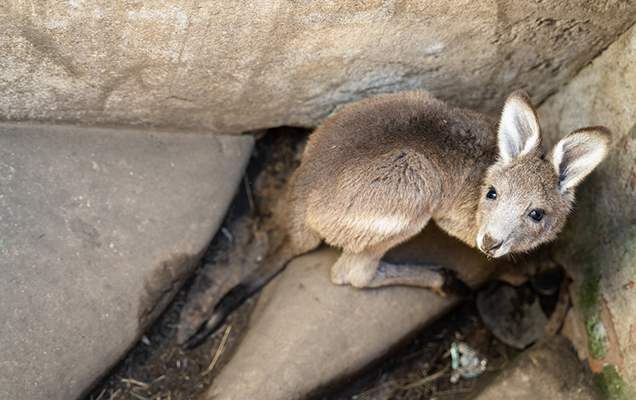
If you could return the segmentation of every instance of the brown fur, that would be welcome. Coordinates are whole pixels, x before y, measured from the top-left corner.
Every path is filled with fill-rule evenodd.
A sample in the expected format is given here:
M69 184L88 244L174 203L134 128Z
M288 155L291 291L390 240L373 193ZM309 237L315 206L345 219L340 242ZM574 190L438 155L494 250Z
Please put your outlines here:
M221 303L212 319L215 324L238 302L257 290L292 258L315 248L323 241L344 251L332 268L331 277L335 284L350 284L357 287L374 287L398 284L426 287L444 294L444 274L417 266L395 266L380 260L386 251L419 233L432 218L443 230L492 257L526 251L554 238L562 228L574 200L574 188L606 155L611 141L609 131L602 127L585 128L569 134L546 157L543 153L539 124L534 106L525 91L517 91L508 98L500 122L473 111L449 107L423 90L383 95L348 106L324 122L310 137L300 166L291 178L281 221L283 231L281 244L272 249L260 268ZM495 198L488 198L491 189L496 193ZM531 218L540 214L539 221Z
M334 283L368 287L375 278L380 260L386 251L418 233L432 219L446 232L494 257L513 252L527 251L553 238L562 227L573 203L573 186L561 193L558 186L563 179L552 161L554 154L544 158L535 108L524 91L514 92L507 101L499 135L496 121L472 111L449 107L422 90L380 96L351 105L335 115L318 128L310 139L301 165L292 178L287 198L286 227L295 254L301 254L317 246L322 241L343 249L343 254L331 271ZM585 169L577 172L577 183L602 160L610 143L610 134L606 128L594 127L572 133L569 140L577 143L583 138L602 151L584 165ZM576 143L561 163L583 156L589 149ZM543 213L540 221L533 220L528 214L535 208ZM497 200L487 199L486 195L491 187L496 188ZM411 277L405 284L430 286Z

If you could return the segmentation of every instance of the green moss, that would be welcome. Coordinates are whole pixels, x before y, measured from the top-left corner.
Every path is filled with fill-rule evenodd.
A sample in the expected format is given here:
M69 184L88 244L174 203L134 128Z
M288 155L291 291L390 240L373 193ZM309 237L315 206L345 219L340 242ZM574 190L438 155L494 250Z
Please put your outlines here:
M605 327L601 321L594 316L585 321L585 326L588 337L588 348L592 357L598 359L602 359L606 354L609 348L609 339Z
M608 365L604 367L602 372L594 375L593 380L594 386L604 400L632 400L636 398L634 389L624 382L622 378L615 367L611 365Z
M583 274L578 283L577 281L576 293L579 305L584 314L594 314L600 305L600 291L599 287L600 281L600 275L593 266L589 265L583 267Z
M604 167L590 174L577 191L577 204L564 229L553 248L553 255L572 273L576 286L576 296L583 317L588 338L588 348L592 357L602 359L606 354L610 344L605 327L600 319L602 292L606 286L609 288L618 286L614 275L619 268L625 273L634 273L636 256L636 206L633 200L633 191L620 179L623 162L619 158L619 154L615 154L605 162ZM629 382L624 382L614 366L610 366L594 377L594 384L605 399L632 400L636 399L634 388L629 386ZM628 294L622 292L619 295L623 302ZM626 322L619 317L614 323L623 324ZM633 156L630 155L628 161L633 163Z

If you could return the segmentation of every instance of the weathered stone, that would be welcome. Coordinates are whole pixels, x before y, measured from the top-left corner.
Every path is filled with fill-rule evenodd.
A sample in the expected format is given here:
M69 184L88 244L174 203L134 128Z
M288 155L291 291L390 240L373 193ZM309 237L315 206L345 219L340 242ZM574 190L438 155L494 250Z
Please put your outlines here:
M295 1L165 0L135 1L86 0L82 1L0 1L0 91L0 120L157 127L231 133L283 125L314 126L340 106L381 93L422 87L451 104L488 112L498 112L506 96L516 88L525 88L537 103L586 64L636 20L634 1L535 1L501 0L413 2L408 0L340 1Z
M299 399L319 396L336 389L345 382L388 355L398 345L443 314L457 302L456 298L442 298L425 289L402 287L391 287L369 290L361 290L346 286L335 286L329 280L329 269L340 254L332 249L323 249L294 259L284 272L263 290L252 318L250 329L231 360L215 379L205 398L218 400L227 399ZM471 249L443 233L432 224L420 236L388 255L395 262L416 262L446 266L458 270L461 277L470 284L478 285L501 264L490 262L475 249Z
M569 342L564 338L558 335L552 337L544 343L540 343L518 357L478 394L469 396L468 399L477 400L535 400L539 399L572 400L595 400L599 398L595 391L591 387L591 374L587 373L579 361Z
M164 308L190 273L224 217L253 145L252 137L231 137L55 127L0 125L0 272L0 398L4 400L39 399L76 399L120 359L138 339L140 334Z
M590 364L594 371L601 372L605 363L614 364L621 370L625 381L633 386L636 382L636 287L636 156L636 60L636 28L632 28L589 65L538 110L547 139L551 144L572 130L590 125L604 125L612 129L614 142L608 158L579 188L576 208L555 247L558 258L575 277L577 299L585 322L591 359Z

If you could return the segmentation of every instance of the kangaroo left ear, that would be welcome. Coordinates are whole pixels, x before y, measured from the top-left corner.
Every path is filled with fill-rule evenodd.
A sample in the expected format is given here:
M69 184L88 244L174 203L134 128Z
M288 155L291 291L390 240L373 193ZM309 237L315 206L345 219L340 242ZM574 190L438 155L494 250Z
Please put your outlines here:
M541 141L539 122L535 108L530 98L526 92L522 90L517 90L509 96L504 106L498 132L498 137L499 155L504 164L508 164L513 158L527 154L534 149L540 149Z
M559 178L559 189L562 193L578 185L605 157L609 150L611 143L611 132L607 128L600 126L594 126L573 131L555 145L550 158L556 173Z

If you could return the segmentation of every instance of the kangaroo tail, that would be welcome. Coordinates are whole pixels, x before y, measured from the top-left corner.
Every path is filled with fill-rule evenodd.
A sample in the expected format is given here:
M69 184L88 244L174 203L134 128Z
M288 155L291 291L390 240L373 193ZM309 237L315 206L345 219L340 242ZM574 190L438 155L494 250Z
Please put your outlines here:
M256 293L284 269L287 263L296 255L286 237L263 261L256 269L239 284L227 293L216 306L212 315L197 333L194 335L182 345L182 349L190 349L196 347L208 336L217 330L225 320L228 315L250 297Z

